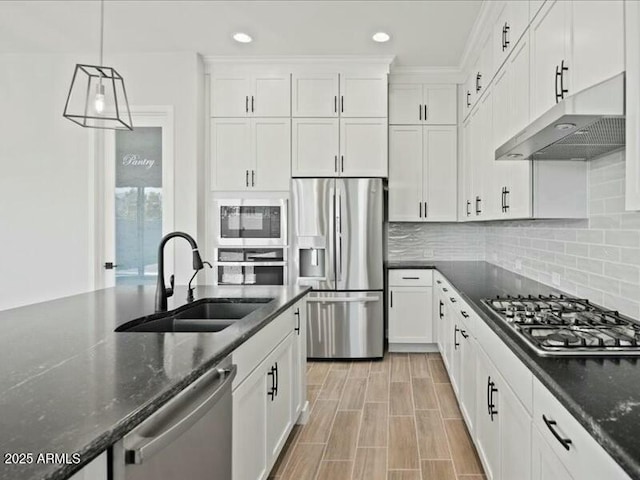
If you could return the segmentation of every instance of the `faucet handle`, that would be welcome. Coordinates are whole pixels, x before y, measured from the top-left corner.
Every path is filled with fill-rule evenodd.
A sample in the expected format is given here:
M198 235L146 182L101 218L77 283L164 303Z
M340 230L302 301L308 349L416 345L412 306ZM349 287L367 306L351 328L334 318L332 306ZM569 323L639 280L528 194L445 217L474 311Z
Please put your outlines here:
M172 296L174 292L175 282L175 275L172 274L170 277L170 287L166 289L166 295L167 297L171 297Z

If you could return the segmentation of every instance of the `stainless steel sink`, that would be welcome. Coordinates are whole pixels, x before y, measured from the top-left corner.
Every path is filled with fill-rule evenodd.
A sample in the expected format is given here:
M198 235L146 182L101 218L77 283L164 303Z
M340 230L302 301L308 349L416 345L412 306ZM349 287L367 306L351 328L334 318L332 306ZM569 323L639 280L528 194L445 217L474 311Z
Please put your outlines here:
M204 299L168 312L160 313L132 320L118 327L115 331L136 332L219 332L232 325L273 300L273 298L221 298L217 299Z

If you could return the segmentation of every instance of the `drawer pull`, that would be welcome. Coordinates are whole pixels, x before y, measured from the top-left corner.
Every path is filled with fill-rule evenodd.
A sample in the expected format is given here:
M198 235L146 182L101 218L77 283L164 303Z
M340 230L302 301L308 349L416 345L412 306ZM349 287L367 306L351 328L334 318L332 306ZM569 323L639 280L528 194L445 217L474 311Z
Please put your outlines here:
M456 297L450 297L450 301L453 303L455 303L458 301L454 298Z
M448 289L446 288L441 289L445 292L448 292Z
M543 414L542 416L543 420L547 426L554 436L568 452L572 443L571 439L566 438L562 438L557 431L553 427L558 424L555 420L550 420Z
M469 314L466 311L462 310L461 311L461 315L465 318L469 318Z
M436 280L437 285L438 284L441 284L441 281L440 280Z
M420 280L420 277L402 277L403 280Z

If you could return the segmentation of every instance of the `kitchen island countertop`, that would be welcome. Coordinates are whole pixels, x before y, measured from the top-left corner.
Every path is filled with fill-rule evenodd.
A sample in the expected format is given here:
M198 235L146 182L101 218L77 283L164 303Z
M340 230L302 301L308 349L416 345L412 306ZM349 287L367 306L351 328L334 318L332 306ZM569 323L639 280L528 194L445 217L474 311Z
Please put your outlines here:
M154 313L155 286L119 286L0 312L0 451L3 461L0 467L0 480L65 479L122 437L189 384L216 364L307 293L307 287L196 287L195 298L274 298L230 327L216 333L164 333L114 332L116 328L133 319ZM6 453L31 453L35 456L49 452L67 454L79 453L81 461L77 464L34 463L8 466L3 460ZM186 287L179 287L169 302L169 311L186 304Z

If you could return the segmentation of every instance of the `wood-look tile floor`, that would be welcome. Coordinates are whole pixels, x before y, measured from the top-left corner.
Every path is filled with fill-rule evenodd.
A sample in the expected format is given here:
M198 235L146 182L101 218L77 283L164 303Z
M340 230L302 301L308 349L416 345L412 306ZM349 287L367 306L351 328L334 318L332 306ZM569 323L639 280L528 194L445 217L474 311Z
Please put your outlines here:
M387 354L382 361L348 362L309 362L307 367L308 391L311 412L307 425L295 427L269 478L281 480L486 480L483 470L461 414L445 369L439 354Z

